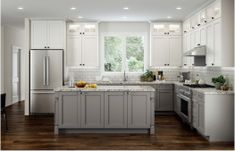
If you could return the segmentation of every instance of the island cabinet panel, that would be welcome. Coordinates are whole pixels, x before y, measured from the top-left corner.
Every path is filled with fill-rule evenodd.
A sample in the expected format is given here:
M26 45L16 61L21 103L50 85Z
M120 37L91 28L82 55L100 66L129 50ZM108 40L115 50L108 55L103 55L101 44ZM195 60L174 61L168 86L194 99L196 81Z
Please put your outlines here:
M104 128L104 93L96 92L82 92L81 99L81 106L82 128Z
M139 92L129 92L128 97L128 128L149 128L150 126L151 109L150 108L150 95L149 93Z
M80 127L81 122L80 121L80 116L77 115L79 115L78 112L80 109L80 97L78 97L77 92L62 92L61 94L60 92L59 103L59 127L64 128L76 128Z
M106 92L105 95L105 128L127 128L127 97L126 92Z

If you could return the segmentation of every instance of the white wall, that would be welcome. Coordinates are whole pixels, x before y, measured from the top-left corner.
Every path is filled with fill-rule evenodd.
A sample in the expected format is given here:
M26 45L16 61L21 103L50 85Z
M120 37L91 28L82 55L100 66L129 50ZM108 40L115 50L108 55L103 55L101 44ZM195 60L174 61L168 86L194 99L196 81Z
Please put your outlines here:
M0 77L1 75L0 82L0 90L1 88L0 92L4 92L4 27L1 26L1 55L0 60L1 58L0 64L1 62L0 69L0 73L1 71Z
M4 34L3 36L4 40L4 67L3 71L4 75L4 81L3 79L4 85L4 91L7 94L6 105L11 105L12 103L12 47L15 46L22 48L21 55L22 56L24 56L24 47L23 49L24 43L24 30L18 29L14 27L8 26L4 26L3 30ZM22 60L21 65L21 89L21 100L24 100L25 96L25 87L24 82L25 84L24 76L24 72L25 68L24 67L24 63L25 59L20 59Z

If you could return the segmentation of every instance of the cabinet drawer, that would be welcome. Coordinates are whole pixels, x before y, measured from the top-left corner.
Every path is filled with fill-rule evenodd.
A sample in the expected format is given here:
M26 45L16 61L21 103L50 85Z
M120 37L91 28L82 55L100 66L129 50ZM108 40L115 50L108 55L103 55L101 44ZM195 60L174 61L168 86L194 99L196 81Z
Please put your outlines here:
M159 84L158 87L158 89L173 89L173 85L171 84Z

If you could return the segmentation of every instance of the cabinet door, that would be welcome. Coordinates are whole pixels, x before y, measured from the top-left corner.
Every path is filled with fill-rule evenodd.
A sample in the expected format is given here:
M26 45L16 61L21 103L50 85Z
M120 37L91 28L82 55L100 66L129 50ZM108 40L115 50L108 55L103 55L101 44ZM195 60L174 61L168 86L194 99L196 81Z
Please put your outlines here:
M150 93L146 92L130 92L130 94L128 96L128 128L149 128L150 126L150 119L151 115L150 106Z
M67 26L67 35L73 36L77 36L82 35L82 24L80 23L68 23Z
M79 128L81 125L80 118L80 114L79 112L81 108L80 103L80 98L77 92L62 92L60 93L59 102L59 127L62 128Z
M48 42L47 44L48 38L48 26L47 21L32 21L31 24L31 49L46 49L44 48L48 47Z
M178 36L182 35L181 26L180 24L175 23L171 23L168 25L169 35L176 36Z
M198 109L199 109L198 106L198 102L194 101L193 102L193 115L192 120L193 118L193 124L194 128L198 129L198 122L199 124L198 119L199 115L197 114L199 114Z
M97 36L98 32L98 27L97 23L83 23L83 24L82 28L84 29L82 29L84 33L84 35L89 35L92 36L90 35Z
M68 36L67 39L67 49L66 53L67 57L67 65L70 66L80 66L82 63L82 45L81 47L82 37L80 36Z
M214 33L213 24L210 24L206 27L207 43L206 42L207 49L206 62L207 66L212 66L214 63Z
M105 97L105 128L127 128L127 95L124 93L126 92L106 92Z
M198 131L202 134L204 134L205 123L204 119L205 121L205 110L204 105L201 101L198 105L198 113L199 111L198 116Z
M65 43L65 22L63 21L48 21L48 45L50 49L64 49Z
M82 115L81 113L82 124L82 128L104 128L104 94L101 92L83 92L82 97L81 107Z
M169 39L168 37L160 36L154 36L153 38L152 36L152 41L151 58L151 66L156 67L163 66L167 66L165 65L169 64Z
M222 51L221 42L222 41L221 36L221 20L218 20L213 23L214 29L214 61L215 59L214 64L216 66L220 66L222 65L222 61L221 63L222 60L221 57L222 53L221 55Z
M82 43L82 63L83 63L85 67L97 67L99 66L98 61L98 45L97 36L83 36Z
M181 36L172 36L169 38L170 48L170 66L181 66L182 64L182 45Z
M173 111L173 94L172 90L161 90L161 88L158 92L157 108L157 111Z
M186 33L186 51L190 51L192 49L191 42L191 37L189 32L187 35ZM186 57L186 65L188 66L192 66L192 65L194 61L193 57Z
M207 39L206 33L206 29L207 28L204 27L200 28L200 44L202 45L206 45L206 37Z
M154 23L152 24L151 25L151 31L152 35L159 36L167 35L168 31L168 27L167 23Z

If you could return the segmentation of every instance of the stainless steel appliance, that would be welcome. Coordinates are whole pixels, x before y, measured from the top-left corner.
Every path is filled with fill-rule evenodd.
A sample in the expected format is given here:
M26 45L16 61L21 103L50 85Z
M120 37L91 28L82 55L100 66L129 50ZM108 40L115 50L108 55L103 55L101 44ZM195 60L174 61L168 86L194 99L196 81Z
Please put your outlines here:
M63 85L63 50L31 50L30 53L30 112L31 114L38 113L53 113L54 111L54 88L58 87Z
M192 123L192 92L190 88L185 86L181 86L179 89L177 96L177 98L179 101L179 116L186 122L190 124Z
M184 53L184 56L189 57L194 57L194 66L206 66L206 46L204 45L200 46L202 45L197 45L199 46L192 48L194 49L187 51L188 52Z
M178 92L177 96L177 100L179 107L179 115L183 120L191 125L193 120L192 112L193 107L192 98L193 94L192 89L195 88L213 88L215 87L207 84L183 84L183 86L180 86Z

